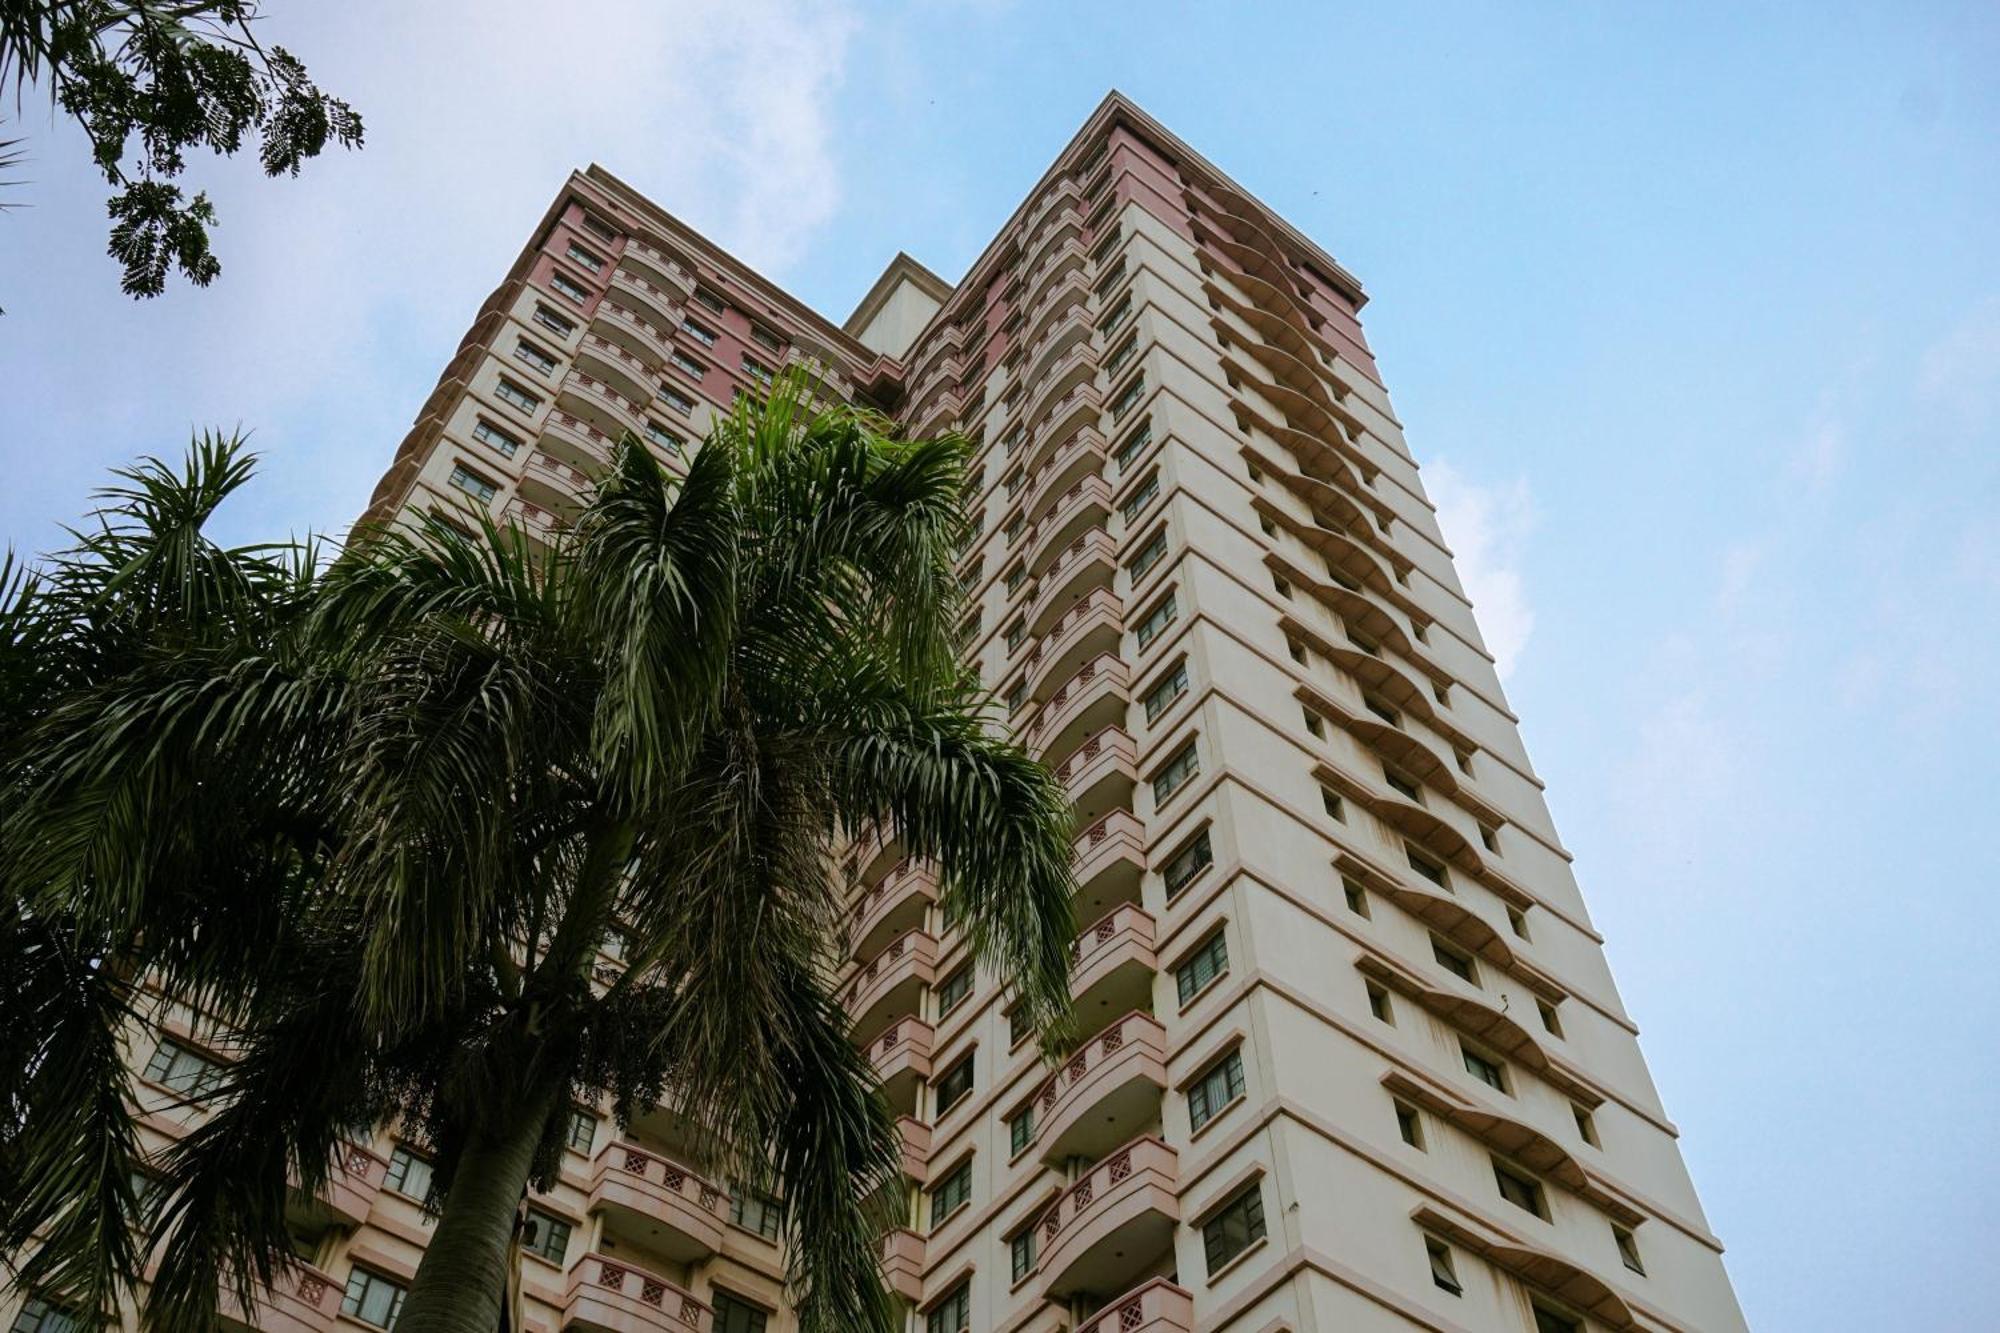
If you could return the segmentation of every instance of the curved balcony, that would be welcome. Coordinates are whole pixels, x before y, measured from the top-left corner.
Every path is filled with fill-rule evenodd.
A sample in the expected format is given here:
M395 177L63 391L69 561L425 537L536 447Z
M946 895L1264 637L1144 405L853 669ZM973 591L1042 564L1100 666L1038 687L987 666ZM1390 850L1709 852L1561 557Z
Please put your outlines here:
M224 1327L256 1329L261 1333L325 1333L336 1326L345 1288L321 1270L301 1261L276 1277L273 1286L258 1293L247 1313L225 1283L219 1301L220 1322ZM59 1325L45 1324L48 1329Z
M1157 1278L1108 1303L1078 1326L1076 1333L1193 1333L1196 1327L1192 1294L1165 1278Z
M1433 695L1411 675L1385 659L1345 643L1330 641L1294 617L1288 615L1280 617L1280 629L1304 642L1355 679L1367 690L1379 694L1387 703L1420 720L1455 747L1473 753L1481 747L1438 711Z
M1079 341L1074 343L1060 356L1056 358L1038 380L1028 400L1027 420L1040 420L1068 390L1087 380L1094 380L1098 365L1096 350L1089 342Z
M936 940L920 928L914 928L892 939L885 948L854 974L845 997L850 1017L850 1031L858 1038L870 1037L895 1017L916 1015L924 988L935 981Z
M685 1167L656 1152L631 1143L613 1141L600 1150L591 1168L588 1207L603 1214L607 1231L644 1240L649 1248L676 1262L696 1262L721 1250L726 1194Z
M1059 274L1079 268L1088 259L1088 250L1079 238L1067 238L1060 243L1045 250L1029 272L1027 287L1031 293L1037 293Z
M1086 663L1048 698L1026 729L1026 740L1037 753L1068 753L1084 736L1123 721L1129 701L1129 676L1123 659L1109 652Z
M1042 636L1033 640L1024 660L1031 672L1030 695L1038 700L1047 698L1055 683L1069 679L1086 661L1116 650L1123 636L1122 601L1109 589L1097 589L1068 609Z
M610 286L631 298L640 309L649 311L669 327L678 327L684 309L683 296L653 282L641 275L621 266L612 272Z
M1079 1034L1095 1033L1106 1019L1148 1006L1158 965L1155 950L1155 922L1151 915L1136 904L1121 903L1083 928L1072 945L1070 983Z
M605 383L579 370L573 370L558 389L558 396L574 414L582 417L616 440L627 432L643 438L644 404L628 398Z
M583 470L538 447L530 455L517 485L519 494L547 511L572 517L583 501L595 488L595 479Z
M1294 690L1295 697L1352 735L1358 742L1418 781L1434 789L1475 816L1481 822L1497 829L1512 822L1464 782L1456 766L1439 755L1429 743L1401 727L1383 721L1372 714L1355 714L1310 684L1302 684Z
M1102 528L1112 508L1111 489L1101 477L1087 475L1075 482L1059 496L1026 543L1026 567L1031 577L1039 577L1053 565L1057 557L1078 537L1093 528Z
M1177 1197L1178 1169L1176 1151L1158 1139L1150 1136L1136 1139L1111 1153L1053 1203L1041 1222L1041 1271L1045 1296L1057 1300L1082 1291L1122 1291L1171 1256L1174 1232L1180 1213Z
M901 1115L913 1115L915 1108L918 1090L930 1077L934 1028L921 1019L904 1018L898 1020L870 1045L869 1054L889 1105Z
M1056 210L1068 205L1081 207L1082 195L1076 182L1065 178L1052 185L1047 194L1037 201L1022 229L1022 234L1029 238L1027 248L1033 248L1038 230Z
M928 1163L932 1134L929 1125L911 1116L900 1116L896 1123L899 1138L902 1174L908 1179L920 1185L926 1183L928 1178Z
M1110 808L1128 808L1136 781L1136 749L1130 737L1119 726L1106 728L1090 736L1054 769L1054 775L1066 788L1079 821L1088 824Z
M1379 471L1341 437L1331 439L1292 424L1274 420L1237 393L1230 398L1231 409L1240 424L1246 420L1297 458L1301 472L1326 485L1337 485L1384 522L1394 519L1394 509L1378 497L1363 478Z
M854 958L858 960L875 956L893 939L922 923L926 908L937 900L939 890L935 872L906 856L855 902L852 932Z
M1048 454L1019 490L1026 494L1022 516L1029 522L1038 522L1057 499L1084 477L1101 474L1108 457L1104 437L1093 425L1074 432Z
M1074 900L1079 919L1094 920L1119 903L1139 903L1147 863L1143 823L1127 810L1110 811L1076 837L1073 843L1073 873L1078 886Z
M712 1325L710 1308L673 1283L623 1260L591 1253L571 1268L563 1300L563 1328L581 1328L603 1333L701 1333Z
M1168 1085L1166 1037L1163 1026L1149 1014L1132 1010L1084 1043L1042 1086L1035 1097L1037 1150L1044 1161L1054 1163L1072 1156L1093 1157L1131 1139L1158 1123L1162 1098Z
M1118 546L1116 541L1102 527L1086 530L1060 551L1041 576L1039 590L1025 612L1024 621L1030 634L1046 634L1051 626L1067 610L1094 590L1111 588L1116 569Z
M1285 417L1324 439L1339 440L1365 478L1381 470L1358 451L1357 443L1364 430L1359 420L1343 408L1330 409L1322 397L1299 392L1284 382L1268 379L1251 371L1226 353L1220 360L1225 371L1233 375L1239 385L1254 390L1279 409Z
M630 261L650 272L655 280L678 292L683 299L692 297L696 284L695 275L684 266L656 247L634 237L620 255L621 261Z
M1266 552L1264 562L1273 572L1302 587L1342 619L1343 625L1358 629L1371 640L1390 649L1415 665L1432 679L1450 680L1449 675L1435 668L1426 655L1420 652L1398 622L1366 595L1320 577L1275 552Z
M657 381L654 374L639 357L619 344L595 333L586 332L577 349L577 364L634 403L649 402L657 393Z
M558 409L550 410L544 421L540 446L543 450L583 471L593 473L608 467L612 459L613 440L596 426Z
M882 1242L882 1272L885 1284L891 1291L913 1306L922 1299L922 1272L925 1260L925 1243L923 1237L908 1228L898 1228L885 1233Z
M1098 426L1103 404L1103 396L1094 380L1086 380L1077 384L1066 394L1051 405L1044 419L1035 428L1036 448L1029 458L1031 466L1058 442L1066 440L1079 429Z
M1396 793L1383 790L1323 760L1314 766L1314 779L1360 804L1391 828L1460 871L1482 880L1486 869L1483 857L1456 827L1426 807Z
M353 1227L365 1222L382 1187L387 1171L387 1161L370 1149L357 1143L347 1142L338 1145L332 1169L317 1201L336 1218Z
M516 495L501 510L499 523L516 525L531 536L546 542L552 542L565 526L559 515Z
M670 330L653 323L650 317L608 300L597 306L595 329L608 340L615 342L637 358L646 369L655 372L662 370L671 354L673 342Z

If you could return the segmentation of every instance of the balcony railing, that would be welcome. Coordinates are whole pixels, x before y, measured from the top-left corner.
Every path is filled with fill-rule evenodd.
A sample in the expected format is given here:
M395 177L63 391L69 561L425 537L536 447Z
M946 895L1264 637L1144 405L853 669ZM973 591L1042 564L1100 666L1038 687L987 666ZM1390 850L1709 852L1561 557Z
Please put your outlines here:
M639 1329L664 1333L702 1333L712 1325L710 1308L681 1287L624 1260L593 1254L581 1259L571 1270L564 1299L563 1325L617 1333L636 1333Z
M1082 1046L1044 1082L1036 1097L1036 1138L1045 1159L1098 1152L1126 1140L1156 1121L1166 1080L1166 1037L1164 1027L1150 1014L1135 1010L1114 1021Z
M1179 1218L1177 1152L1156 1137L1144 1136L1113 1151L1059 1197L1041 1219L1041 1269L1046 1294L1057 1299L1079 1290L1121 1289L1171 1253L1174 1228Z
M1116 1299L1077 1327L1076 1333L1195 1333L1194 1303L1191 1293L1164 1278L1157 1278Z
M715 1185L662 1154L633 1143L613 1141L599 1152L592 1169L589 1198L592 1209L609 1208L638 1216L648 1228L665 1231L667 1239L654 1241L661 1251L677 1261L690 1261L720 1249L726 1195Z

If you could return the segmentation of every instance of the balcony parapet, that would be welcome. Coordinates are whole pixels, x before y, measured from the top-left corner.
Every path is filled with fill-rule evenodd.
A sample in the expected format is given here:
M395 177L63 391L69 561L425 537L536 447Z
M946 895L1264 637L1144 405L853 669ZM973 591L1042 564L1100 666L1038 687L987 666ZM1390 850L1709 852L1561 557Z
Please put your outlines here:
M1058 1299L1080 1290L1121 1289L1171 1252L1173 1232L1179 1218L1177 1152L1158 1138L1144 1135L1111 1152L1057 1199L1041 1219L1041 1269L1046 1297Z
M564 1298L564 1327L579 1327L613 1333L701 1333L712 1325L711 1309L688 1292L665 1279L620 1259L591 1253L571 1268Z
M1076 1333L1193 1333L1196 1328L1192 1293L1164 1278L1157 1278L1116 1299L1077 1327Z
M922 922L926 906L937 901L939 890L935 871L906 856L854 902L853 955L857 960L872 956L898 935Z
M903 1299L913 1305L922 1299L922 1273L925 1261L925 1239L908 1228L898 1228L885 1233L882 1243L882 1269L885 1285Z
M1035 1096L1036 1141L1042 1159L1055 1162L1072 1155L1088 1156L1125 1141L1157 1119L1161 1098L1167 1085L1167 1040L1163 1025L1149 1013L1135 1010L1112 1023L1077 1049L1043 1084Z
M670 1240L661 1243L662 1250L676 1260L693 1260L721 1249L726 1193L686 1167L657 1152L629 1142L612 1141L596 1155L590 1177L589 1204L592 1209L608 1208L628 1211L665 1230Z

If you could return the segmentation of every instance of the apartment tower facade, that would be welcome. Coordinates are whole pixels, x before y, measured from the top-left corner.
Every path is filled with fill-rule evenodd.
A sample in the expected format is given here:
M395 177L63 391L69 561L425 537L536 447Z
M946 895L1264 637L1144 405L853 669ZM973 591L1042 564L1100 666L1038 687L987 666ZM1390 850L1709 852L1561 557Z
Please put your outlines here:
M1115 93L1103 103L955 287L900 255L844 325L834 326L596 167L571 178L463 342L374 496L377 515L476 502L537 532L563 524L628 431L674 460L732 400L791 363L811 364L832 392L889 411L913 437L958 429L979 443L969 640L1005 725L1055 769L1075 803L1079 933L1072 977L1081 1042L1052 1070L1009 1016L1006 980L975 969L937 907L935 879L892 843L850 849L854 904L842 993L903 1126L908 1225L884 1238L884 1267L918 1333L1316 1333L1323 1330L1741 1330L1745 1325L1692 1184L1358 319L1365 293L1342 267L1144 113ZM563 1182L536 1207L525 1293L532 1328L676 1333L788 1330L773 1202L698 1176L665 1123L617 1127L579 1107ZM352 1189L325 1206L298 1283L244 1321L277 1333L385 1322L422 1249L421 1158L387 1134L354 1147ZM160 1049L200 1057L170 1024ZM171 1086L173 1054L148 1073Z

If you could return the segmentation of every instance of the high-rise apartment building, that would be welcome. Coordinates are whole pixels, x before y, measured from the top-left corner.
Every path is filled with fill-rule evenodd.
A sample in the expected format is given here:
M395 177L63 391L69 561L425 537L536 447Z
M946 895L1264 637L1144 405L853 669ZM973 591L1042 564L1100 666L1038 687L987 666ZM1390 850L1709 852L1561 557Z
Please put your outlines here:
M375 495L377 515L476 501L537 531L564 523L627 431L671 458L702 435L709 414L794 361L818 367L830 391L882 408L914 436L960 429L979 443L970 641L1009 727L1066 782L1076 807L1078 1046L1052 1070L1009 1017L1006 979L977 970L935 904L935 880L892 844L851 849L854 907L842 993L903 1126L908 1225L884 1238L884 1267L916 1333L1310 1333L1321 1330L1738 1330L1745 1324L1536 779L1361 329L1356 278L1135 106L1114 94L1096 111L956 287L899 255L844 325L834 326L598 168L572 176L462 343ZM562 1185L537 1199L525 1291L531 1328L681 1333L788 1329L773 1201L704 1180L681 1160L673 1126L643 1119L624 1130L579 1109ZM276 1333L387 1323L424 1244L423 1159L388 1135L354 1149L352 1187L324 1201L300 1236L311 1266L253 1322ZM203 1074L190 1032L168 1023L144 1069L160 1098Z

